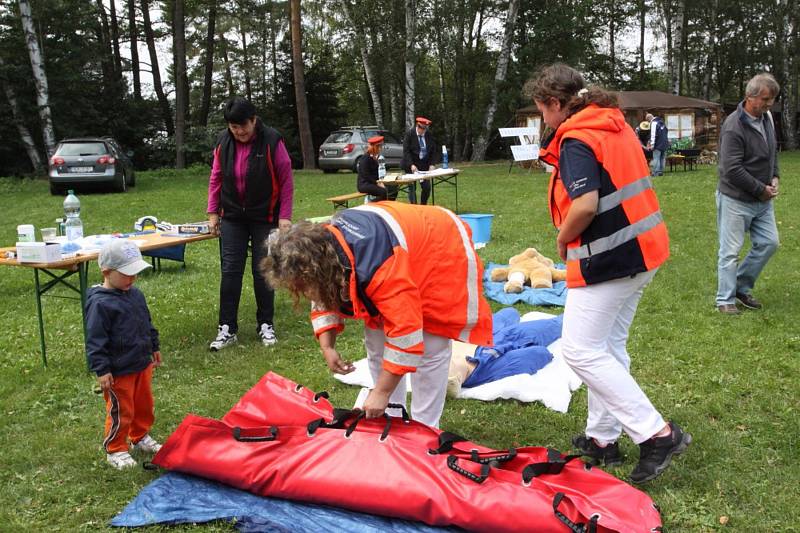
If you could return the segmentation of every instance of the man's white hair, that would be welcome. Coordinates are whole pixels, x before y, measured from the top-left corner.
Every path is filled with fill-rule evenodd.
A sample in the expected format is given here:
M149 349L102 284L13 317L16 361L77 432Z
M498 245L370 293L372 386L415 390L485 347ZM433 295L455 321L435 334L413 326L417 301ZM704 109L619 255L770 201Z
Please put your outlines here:
M745 91L746 97L756 97L761 93L763 89L767 89L772 97L777 97L780 91L780 86L772 75L768 73L760 73L749 80Z

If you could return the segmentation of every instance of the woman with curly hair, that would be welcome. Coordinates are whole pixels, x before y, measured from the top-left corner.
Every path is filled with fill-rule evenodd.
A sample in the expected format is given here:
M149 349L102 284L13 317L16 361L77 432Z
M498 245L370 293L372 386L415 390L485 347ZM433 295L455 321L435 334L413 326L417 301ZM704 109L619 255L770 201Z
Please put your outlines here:
M452 339L482 345L491 345L491 311L483 296L482 284L483 266L474 249L468 226L450 211L442 208L387 202L378 202L338 212L328 224L298 223L270 239L269 254L261 266L271 284L288 289L297 304L302 296L312 301L311 323L328 366L335 373L348 373L354 370L352 364L344 361L335 346L337 336L344 330L344 318L361 319L365 324L365 343L370 370L375 384L363 406L368 418L382 416L389 402L405 404L406 390L404 375L411 372L412 393L411 412L413 419L437 427L444 406Z
M585 433L574 438L573 443L583 454L605 464L617 464L623 461L617 441L623 429L640 448L639 462L630 475L632 482L640 483L653 479L669 466L672 457L685 451L692 437L673 422L666 422L630 374L630 359L626 346L630 327L644 289L669 255L669 240L639 141L618 107L616 95L597 87L585 88L582 75L567 65L555 64L541 69L530 88L533 99L552 133L543 144L539 157L554 168L550 180L548 198L552 220L558 230L557 245L559 255L567 262L567 293L562 332L562 352L565 360L587 386L589 410Z

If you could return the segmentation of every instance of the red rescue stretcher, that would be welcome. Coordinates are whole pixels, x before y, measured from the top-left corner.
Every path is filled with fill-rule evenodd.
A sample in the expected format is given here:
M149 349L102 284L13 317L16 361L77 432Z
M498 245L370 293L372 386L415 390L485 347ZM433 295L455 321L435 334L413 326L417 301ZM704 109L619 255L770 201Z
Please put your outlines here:
M334 409L323 393L316 393L270 372L219 421L189 414L152 460L158 466L215 480L257 494L335 506L375 514L422 521L431 525L453 525L476 531L519 532L648 532L661 530L660 514L649 496L618 479L573 457L540 446L496 451L409 419L407 415L366 420L360 411Z

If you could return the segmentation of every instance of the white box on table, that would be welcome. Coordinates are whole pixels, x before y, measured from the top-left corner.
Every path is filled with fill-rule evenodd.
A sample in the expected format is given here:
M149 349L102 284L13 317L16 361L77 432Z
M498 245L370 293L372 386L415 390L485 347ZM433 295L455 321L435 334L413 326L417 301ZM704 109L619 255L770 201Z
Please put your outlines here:
M18 262L23 263L45 263L59 261L61 260L61 246L57 243L31 242L16 242L16 251Z

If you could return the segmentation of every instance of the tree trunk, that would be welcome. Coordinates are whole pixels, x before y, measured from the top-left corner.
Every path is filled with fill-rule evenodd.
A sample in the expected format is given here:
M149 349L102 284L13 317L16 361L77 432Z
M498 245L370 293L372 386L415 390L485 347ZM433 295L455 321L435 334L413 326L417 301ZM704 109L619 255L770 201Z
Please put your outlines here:
M11 85L0 78L0 84L2 87L12 112L12 119L14 123L32 166L35 174L40 175L44 173L44 166L34 140L30 132L27 128ZM0 60L0 70L4 69L5 65L1 57Z
M186 74L185 32L184 11L184 0L175 0L174 5L173 28L173 47L175 74L175 116L176 169L183 169L186 165L185 155L186 103L186 98L188 94L188 89L185 84Z
M714 59L717 55L717 16L719 4L719 0L711 0L709 8L710 12L707 34L706 61L705 72L703 78L702 94L705 100L710 100L711 96L711 89L714 65Z
M102 47L103 55L101 59L101 66L103 73L104 85L107 92L116 82L114 70L113 53L111 49L108 19L102 0L96 0L97 8L100 18L100 42Z
M610 86L615 83L616 58L615 53L616 45L615 41L616 35L616 3L614 0L610 0L609 13L609 50L610 64L608 85Z
M233 83L231 68L229 58L227 51L227 41L222 32L219 32L217 38L220 44L220 51L222 56L224 67L224 77L226 84L228 97L232 97L235 93L235 89Z
M198 124L205 127L208 121L213 80L214 40L216 19L217 7L217 0L208 0L208 21L204 62L204 79L202 100L198 118Z
M277 94L278 90L277 56L277 35L274 8L274 3L271 2L269 7L270 13L270 46L272 70L272 94L273 98Z
M156 94L165 128L169 136L173 136L175 132L173 121L172 113L169 102L163 90L162 82L160 76L160 67L155 42L154 34L149 13L150 8L149 4L149 0L141 0L141 5L143 17L143 27L151 63L154 90Z
M250 61L247 40L247 35L241 18L239 21L239 30L242 42L242 57L243 61L242 68L245 80L245 91L247 99L252 102L252 88L250 74Z
M316 169L314 147L311 132L304 78L304 67L302 53L301 12L300 0L290 0L291 33L292 49L292 58L297 115L304 169Z
M405 13L406 29L405 52L405 128L409 129L414 125L415 117L415 81L416 53L415 49L416 31L416 0L405 0Z
M790 56L792 48L794 33L790 14L791 0L779 0L779 20L776 43L780 64L776 65L778 72L778 79L782 86L780 97L781 103L781 117L783 145L783 150L791 150L796 147L795 124L796 108L793 104L793 94L791 64Z
M645 76L645 45L646 23L646 0L639 0L639 14L640 32L639 55L639 75L640 83L644 84Z
M352 9L349 4L349 0L341 0L340 4L342 5L345 16L353 32L355 45L360 51L362 62L370 96L372 100L376 124L382 129L384 126L384 122L382 101L379 89L378 79L370 62L369 55L368 44L366 38L356 25L355 21L352 15Z
M490 94L490 98L484 119L483 128L473 146L472 159L473 162L484 161L489 137L491 133L495 113L497 106L497 95L499 86L506 81L507 69L512 45L512 41L516 19L519 7L519 0L510 0L508 10L504 33L503 44L497 62L496 71Z
M122 73L121 58L119 42L119 28L115 4L115 0L110 0L110 5L109 9L111 25L111 34L114 63L114 69L117 79L117 80L121 79Z
M34 27L29 0L19 0L19 5L22 25L25 36L28 51L32 67L32 71L36 90L37 103L42 130L44 144L48 157L55 152L55 137L49 100L49 94L48 83L41 51Z
M130 43L131 67L133 80L134 98L140 101L141 97L140 67L138 53L138 49L136 19L135 0L128 0L129 37Z
M672 93L676 95L680 94L681 78L681 74L683 63L683 47L685 0L678 0L675 4L674 9L671 14L671 27L673 40L672 47L672 60L670 64L670 88ZM679 57L675 58L676 49Z

